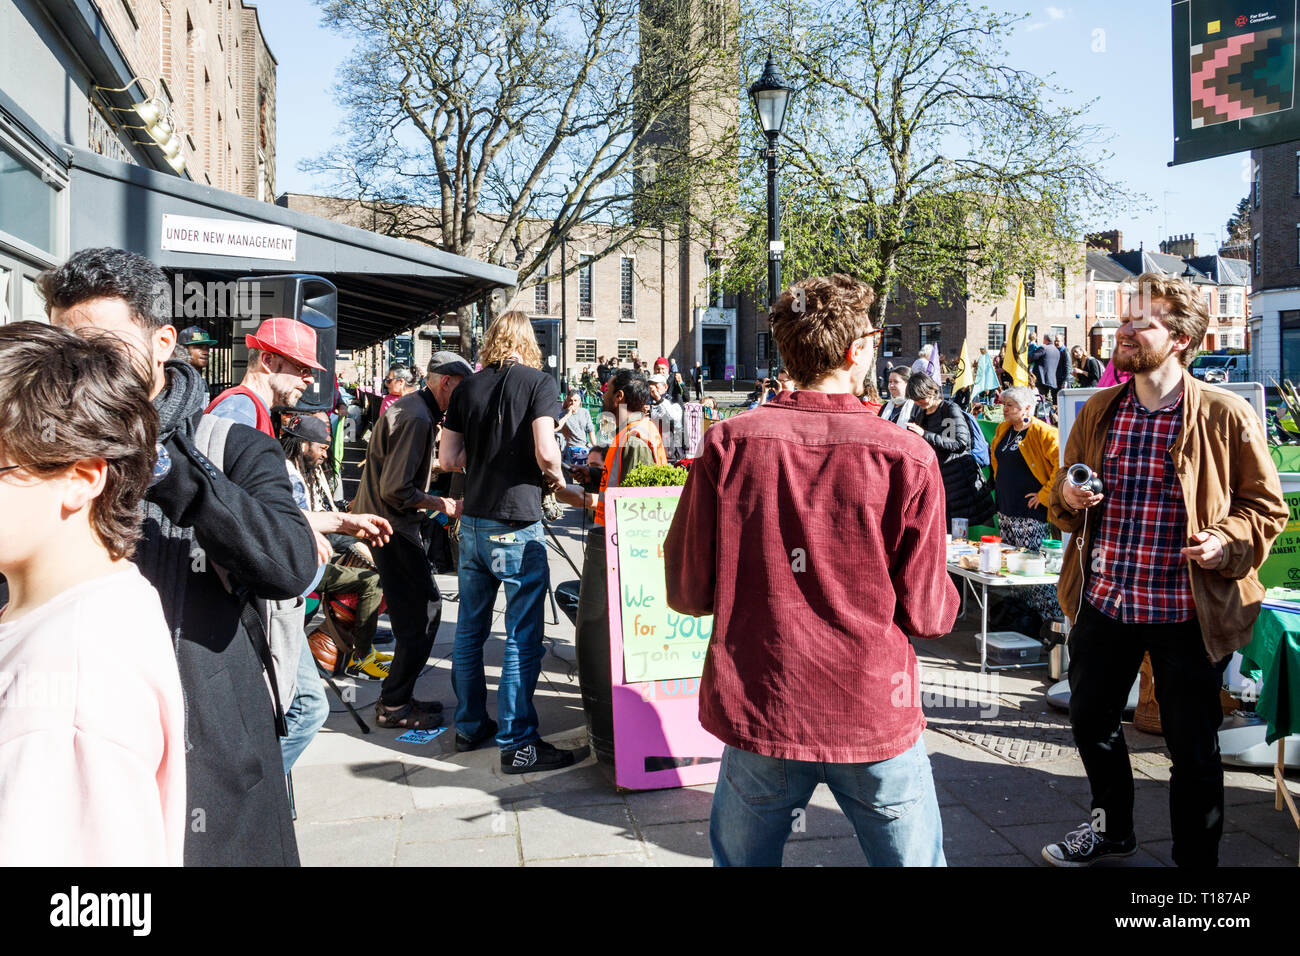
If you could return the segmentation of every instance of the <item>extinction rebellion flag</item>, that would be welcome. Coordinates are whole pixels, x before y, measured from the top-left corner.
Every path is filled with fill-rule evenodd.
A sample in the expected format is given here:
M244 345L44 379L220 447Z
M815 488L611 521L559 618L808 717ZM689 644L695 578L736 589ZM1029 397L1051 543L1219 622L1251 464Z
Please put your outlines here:
M1174 165L1300 139L1300 115L1296 101L1296 30L1298 0L1174 0L1172 7L1174 123Z

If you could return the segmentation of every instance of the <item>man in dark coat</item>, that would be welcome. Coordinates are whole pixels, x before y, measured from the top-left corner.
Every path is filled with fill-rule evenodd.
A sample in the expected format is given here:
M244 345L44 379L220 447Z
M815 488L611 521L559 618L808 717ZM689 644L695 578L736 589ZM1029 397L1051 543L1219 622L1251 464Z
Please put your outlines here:
M240 616L249 597L283 601L307 592L319 569L313 534L293 499L282 450L275 440L238 423L229 429L220 471L195 448L193 437L208 398L202 378L187 362L170 360L176 341L165 275L148 260L123 249L86 249L40 277L40 285L52 324L87 333L112 333L153 378L152 398L159 415L158 452L154 481L146 496L144 534L133 559L159 594L173 640L186 707L185 723L188 825L184 857L186 865L297 865L298 858L278 740L276 710L264 675L264 635L247 633ZM218 566L228 574L229 591L215 571Z

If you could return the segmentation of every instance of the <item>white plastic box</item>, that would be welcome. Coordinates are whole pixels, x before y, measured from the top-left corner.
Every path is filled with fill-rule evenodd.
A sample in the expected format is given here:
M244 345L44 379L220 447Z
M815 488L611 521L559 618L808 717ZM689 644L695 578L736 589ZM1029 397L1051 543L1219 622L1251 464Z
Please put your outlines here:
M988 632L987 639L987 660L989 664L1026 664L1039 662L1042 651L1041 641L1018 632L1004 631Z

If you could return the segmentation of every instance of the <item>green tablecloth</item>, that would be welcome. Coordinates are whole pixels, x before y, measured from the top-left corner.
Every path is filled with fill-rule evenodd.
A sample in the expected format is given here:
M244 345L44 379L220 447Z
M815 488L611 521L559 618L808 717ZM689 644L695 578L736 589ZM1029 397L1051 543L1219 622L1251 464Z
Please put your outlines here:
M1265 606L1256 621L1251 643L1242 649L1242 674L1255 682L1260 689L1255 711L1267 721L1267 744L1300 731L1300 613Z

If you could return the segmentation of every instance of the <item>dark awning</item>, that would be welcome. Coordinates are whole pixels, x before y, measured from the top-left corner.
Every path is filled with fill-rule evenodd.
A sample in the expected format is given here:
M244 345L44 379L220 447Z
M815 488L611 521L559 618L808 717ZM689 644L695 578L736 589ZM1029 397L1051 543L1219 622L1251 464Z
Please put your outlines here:
M256 274L308 273L323 276L338 287L338 348L356 349L379 342L481 298L495 289L515 285L516 272L402 240L380 235L114 160L70 147L71 249L115 245L144 255L169 272L183 272L186 281L209 282ZM263 224L294 230L296 240L291 260L162 249L162 227L164 214L229 223Z

